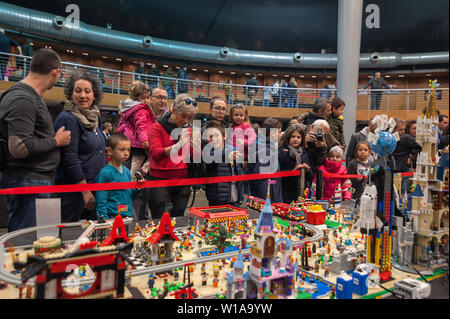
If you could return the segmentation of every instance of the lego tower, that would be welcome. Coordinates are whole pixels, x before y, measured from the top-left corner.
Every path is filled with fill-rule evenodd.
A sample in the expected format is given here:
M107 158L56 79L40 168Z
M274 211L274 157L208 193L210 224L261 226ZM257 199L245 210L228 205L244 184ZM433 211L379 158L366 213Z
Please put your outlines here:
M448 208L444 210L443 203L443 198L444 194L442 181L437 178L437 151L436 146L438 138L438 118L436 108L436 89L439 85L436 80L430 82L431 92L429 96L427 107L423 115L420 115L417 120L416 140L422 146L422 150L419 154L417 158L416 170L414 174L413 181L418 191L414 192L412 198L411 212L413 223L413 230L415 234L414 257L414 262L424 265L429 262L430 254L436 254L439 244L443 236L448 234L449 227L448 222Z

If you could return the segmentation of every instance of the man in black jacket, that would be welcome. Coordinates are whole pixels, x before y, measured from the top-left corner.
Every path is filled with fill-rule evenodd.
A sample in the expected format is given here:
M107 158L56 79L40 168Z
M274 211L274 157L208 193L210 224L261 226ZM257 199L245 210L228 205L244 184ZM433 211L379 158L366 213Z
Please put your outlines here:
M371 107L372 110L379 110L383 92L380 90L384 88L383 87L388 89L392 89L391 88L384 79L384 78L381 77L381 73L377 72L374 77L372 77L368 83L362 88L365 89L370 86L372 90L377 90L375 91L371 91L371 96L372 100Z
M405 134L405 121L399 119L395 119L397 123L394 132L399 133L400 139L397 143L396 148L392 154L395 160L396 167L395 172L409 172L410 168L414 168L417 157L417 155L421 152L422 148L416 141L415 138L408 134ZM408 183L410 178L406 176L402 178L402 182L401 193L403 194L406 192Z
M2 142L2 161L4 165L2 171L1 188L11 188L29 186L40 186L51 185L55 170L60 158L58 147L68 145L70 141L70 132L61 127L55 134L52 118L47 107L42 98L42 94L53 87L61 76L61 60L57 53L49 49L40 49L34 53L31 62L30 72L25 79L15 84L2 95L0 105L0 135ZM36 225L35 198L48 198L51 194L31 194L29 195L6 195L6 201L9 212L8 231L12 231Z
M254 98L257 93L258 89L256 86L258 85L258 83L256 79L256 74L253 74L251 78L246 82L245 92L248 100L249 100L248 105L253 106L254 102Z

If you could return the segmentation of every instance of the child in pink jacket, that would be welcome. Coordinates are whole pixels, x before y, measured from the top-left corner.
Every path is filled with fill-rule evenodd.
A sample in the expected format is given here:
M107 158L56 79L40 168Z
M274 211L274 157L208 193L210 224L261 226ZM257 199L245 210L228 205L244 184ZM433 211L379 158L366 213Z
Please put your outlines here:
M135 174L141 167L148 157L149 141L148 143L150 127L155 123L155 118L153 112L148 104L150 100L149 89L150 89L148 85L139 81L134 81L131 86L130 91L130 98L120 101L121 118L116 131L127 136L130 141L131 148L130 157L125 166L130 167L132 180L135 180Z
M248 156L248 145L255 143L257 137L255 132L250 123L247 108L241 104L237 104L232 106L230 112L230 126L233 130L233 134L230 136L228 138L227 144L232 145L239 153L244 155L244 160L247 160Z
M352 194L350 190L351 186L351 180L345 177L326 177L326 173L332 174L347 175L347 169L342 165L343 153L342 148L338 146L334 146L329 152L324 164L317 168L323 172L323 185L322 200L328 200L332 199L335 193L336 186L339 184L341 185L342 193L342 200L352 199ZM315 189L316 177L315 175L313 182L313 187Z

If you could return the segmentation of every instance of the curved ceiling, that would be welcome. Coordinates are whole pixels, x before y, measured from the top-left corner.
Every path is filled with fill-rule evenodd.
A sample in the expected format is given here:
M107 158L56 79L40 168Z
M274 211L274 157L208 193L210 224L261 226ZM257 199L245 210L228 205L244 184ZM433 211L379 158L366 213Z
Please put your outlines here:
M165 39L229 47L238 49L263 51L317 53L324 49L329 53L337 53L337 23L338 1L332 0L262 0L258 1L244 0L196 0L182 1L110 0L106 1L92 0L40 0L25 0L19 1L10 0L5 2L62 16L69 15L65 11L66 6L74 2L80 7L80 20L86 23L103 27L110 23L113 29ZM368 29L365 25L365 20L369 13L363 13L363 23L361 43L361 52L388 52L411 53L449 50L449 0L435 0L428 2L421 0L365 0L363 5L376 4L380 9L380 29Z

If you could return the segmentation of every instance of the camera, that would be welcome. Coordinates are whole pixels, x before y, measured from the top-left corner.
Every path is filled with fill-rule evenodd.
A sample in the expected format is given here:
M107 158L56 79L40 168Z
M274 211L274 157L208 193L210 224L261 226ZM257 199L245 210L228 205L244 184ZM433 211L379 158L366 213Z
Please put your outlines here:
M322 142L324 139L325 135L322 130L322 128L318 128L316 133L315 134L317 141Z

